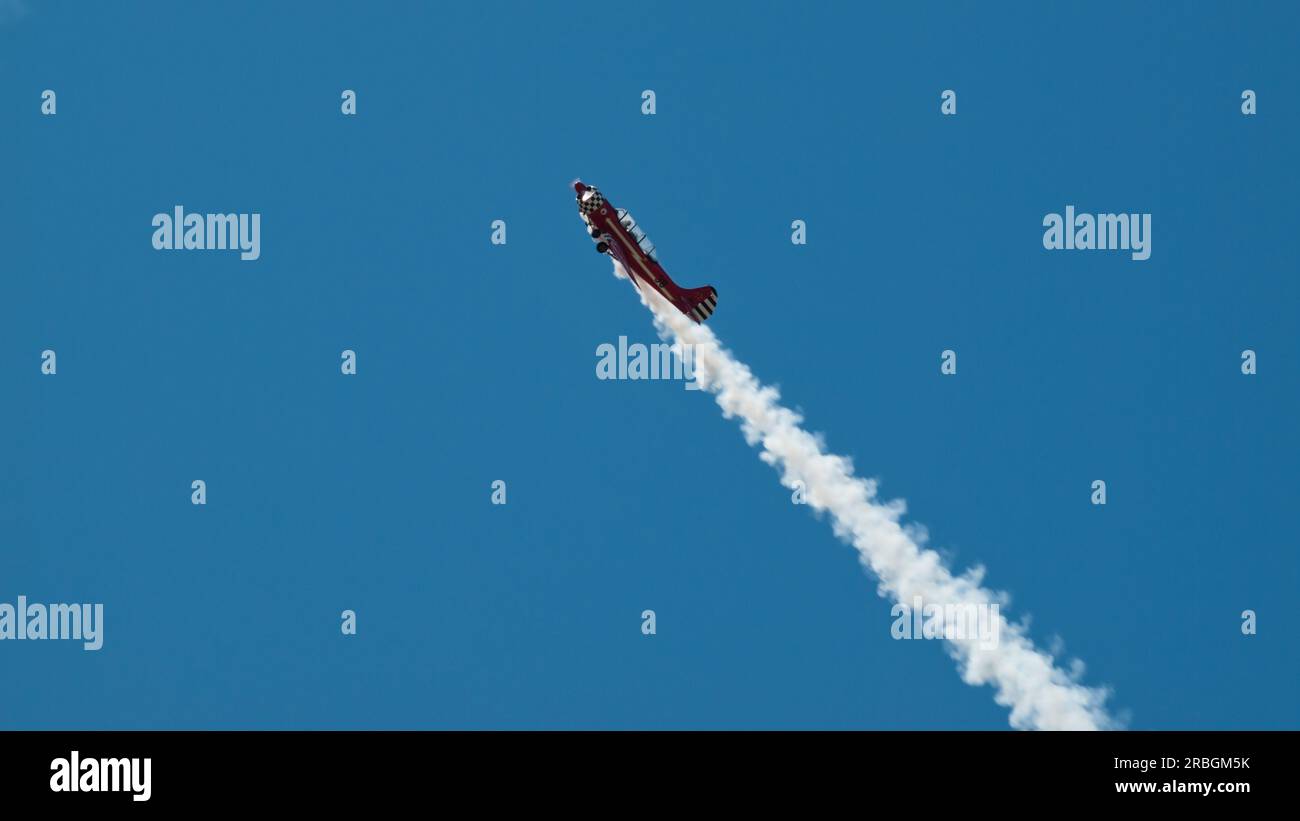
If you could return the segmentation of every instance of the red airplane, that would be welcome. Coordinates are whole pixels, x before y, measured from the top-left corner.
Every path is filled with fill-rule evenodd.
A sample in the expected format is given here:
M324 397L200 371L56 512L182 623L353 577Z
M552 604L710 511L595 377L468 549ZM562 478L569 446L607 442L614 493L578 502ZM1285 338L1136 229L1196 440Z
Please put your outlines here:
M597 189L578 180L573 183L580 217L587 225L597 252L614 257L631 276L633 282L639 289L643 284L651 286L683 313L699 324L712 314L716 306L717 292L711 285L693 289L682 289L672 281L659 262L653 244L628 212L609 203Z

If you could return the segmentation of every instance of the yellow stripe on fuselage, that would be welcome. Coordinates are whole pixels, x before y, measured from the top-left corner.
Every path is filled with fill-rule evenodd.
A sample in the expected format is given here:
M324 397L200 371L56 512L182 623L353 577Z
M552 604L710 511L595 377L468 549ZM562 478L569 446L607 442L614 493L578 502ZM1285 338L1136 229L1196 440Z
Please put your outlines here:
M631 251L631 255L645 274L642 278L654 287L667 299L674 304L676 304L675 297L659 284L658 280L649 269L645 261L645 257L639 253L639 245L632 242L631 247L636 248L636 251ZM626 233L621 223L619 223L620 233Z

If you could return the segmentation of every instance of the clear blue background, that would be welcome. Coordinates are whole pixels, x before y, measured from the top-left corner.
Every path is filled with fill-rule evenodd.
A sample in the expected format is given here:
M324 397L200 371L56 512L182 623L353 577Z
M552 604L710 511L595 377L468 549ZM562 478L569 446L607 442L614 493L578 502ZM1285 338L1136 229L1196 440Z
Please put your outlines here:
M965 686L937 642L891 640L889 605L828 526L797 505L708 397L673 382L597 381L595 348L603 342L655 340L648 315L581 231L568 182L580 175L638 216L681 285L718 287L717 333L890 497L902 497L959 570L981 562L1041 643L1087 662L1086 683L1113 687L1112 707L1136 728L1297 727L1297 251L1297 13L1293 4L906 4L602 5L560 4L58 4L29 0L0 24L0 232L0 600L97 601L106 605L105 649L90 654L71 641L0 643L0 726L11 728L1002 728L1008 720L988 689ZM153 251L151 217L179 204L196 211L261 212L263 257ZM1041 218L1065 208L1153 213L1153 256L1043 251ZM942 349L959 352L958 376L939 375ZM359 375L339 375L342 349L358 351ZM958 116L940 116L940 91L958 91ZM1259 375L1240 374L1242 349L1259 351ZM341 610L358 611L359 635L340 635ZM58 376L39 374L42 349L58 351ZM343 88L359 92L358 116L339 113ZM39 115L44 88L58 91L58 116ZM1241 116L1241 89L1258 92L1258 116ZM508 506L489 504L492 480L508 481ZM207 480L207 507L190 505L191 480ZM492 220L508 221L508 245L489 244ZM789 243L794 218L808 221L808 245ZM1259 635L1240 634L1245 608L1259 612ZM640 634L644 608L658 611L658 635ZM1110 486L1105 508L1088 502L1096 478ZM658 114L639 113L645 88L658 92Z

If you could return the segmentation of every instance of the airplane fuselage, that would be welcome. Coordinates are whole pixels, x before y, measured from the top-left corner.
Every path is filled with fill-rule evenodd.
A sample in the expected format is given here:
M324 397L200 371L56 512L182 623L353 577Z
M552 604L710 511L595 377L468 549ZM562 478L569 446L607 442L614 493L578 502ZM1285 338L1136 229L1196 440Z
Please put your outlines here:
M700 323L714 311L717 299L716 290L709 286L696 289L681 289L668 275L653 253L653 245L638 228L639 236L633 233L636 223L627 212L617 208L596 189L579 182L574 183L580 214L598 250L611 256L619 262L633 280L635 287L648 286L660 294L680 311Z

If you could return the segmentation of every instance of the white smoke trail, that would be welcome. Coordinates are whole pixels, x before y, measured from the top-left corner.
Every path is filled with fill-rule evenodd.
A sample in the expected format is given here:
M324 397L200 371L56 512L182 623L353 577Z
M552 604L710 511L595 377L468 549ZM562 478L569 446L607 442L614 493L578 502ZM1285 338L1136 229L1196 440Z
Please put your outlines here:
M801 481L808 505L831 514L835 534L858 550L862 561L879 579L879 595L910 606L918 596L924 603L975 605L1001 604L1006 596L982 588L982 567L955 577L935 551L924 547L924 531L898 523L906 507L901 500L878 502L876 482L855 476L849 459L824 452L820 439L802 428L802 417L779 404L779 392L760 383L746 366L731 356L708 327L694 323L646 287L641 300L652 309L660 336L680 353L683 342L692 345L696 380L715 397L727 418L739 417L748 444L761 446L761 458L781 472L781 483L793 489ZM994 686L996 703L1010 708L1010 725L1016 729L1083 730L1115 728L1117 724L1104 709L1107 690L1086 688L1077 681L1082 665L1069 674L1055 666L1052 656L1036 648L1020 626L1009 623L998 611L1000 641L991 644L974 637L944 640L967 684ZM625 279L627 275L616 262L616 275Z

